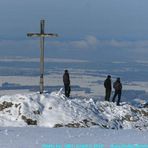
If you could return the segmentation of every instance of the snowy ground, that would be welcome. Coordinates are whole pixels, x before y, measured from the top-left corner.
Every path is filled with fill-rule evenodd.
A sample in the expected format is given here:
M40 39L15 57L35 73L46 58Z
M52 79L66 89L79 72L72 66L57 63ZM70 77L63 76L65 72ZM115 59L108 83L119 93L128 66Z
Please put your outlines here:
M113 145L118 144L118 148L119 146L127 146L123 148L147 148L148 146L148 140L147 142L148 136L148 132L141 132L133 130L101 130L97 128L81 128L77 129L65 128L43 128L35 127L27 128L23 127L25 128L0 128L0 148L52 148L49 146L58 144L64 147L69 144L77 145L81 146L85 144L93 146L94 145L102 145L105 147L103 148L108 148L112 146ZM144 147L139 147L142 146Z

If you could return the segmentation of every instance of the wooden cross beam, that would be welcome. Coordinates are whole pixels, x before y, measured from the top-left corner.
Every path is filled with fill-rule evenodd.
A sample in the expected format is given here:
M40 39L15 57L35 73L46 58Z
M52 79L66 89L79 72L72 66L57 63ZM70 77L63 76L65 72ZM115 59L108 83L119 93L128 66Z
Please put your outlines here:
M57 37L58 35L59 34L47 33L44 32L45 24L45 20L41 20L40 23L40 33L27 33L27 36L30 37L40 37L40 94L42 94L44 90L44 43L45 37Z

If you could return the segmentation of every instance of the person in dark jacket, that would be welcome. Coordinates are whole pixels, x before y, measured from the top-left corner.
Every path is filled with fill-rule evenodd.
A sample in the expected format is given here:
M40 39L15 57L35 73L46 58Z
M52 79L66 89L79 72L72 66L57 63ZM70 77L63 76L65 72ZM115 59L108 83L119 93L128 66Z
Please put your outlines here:
M69 75L68 70L65 70L63 77L63 81L65 90L65 96L68 97L70 96L70 90L71 92L70 83L70 79Z
M119 107L121 98L122 88L122 83L120 82L120 78L116 78L118 79L114 82L113 86L115 90L114 96L113 97L112 102L115 102L115 99L118 94L117 106L118 105Z
M111 92L112 88L111 83L111 76L109 74L104 82L105 92L105 101L110 101Z

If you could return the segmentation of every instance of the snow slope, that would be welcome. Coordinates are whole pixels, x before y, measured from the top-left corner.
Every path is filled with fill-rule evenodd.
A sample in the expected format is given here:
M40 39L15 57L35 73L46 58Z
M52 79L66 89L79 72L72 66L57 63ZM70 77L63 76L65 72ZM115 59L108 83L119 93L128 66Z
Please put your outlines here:
M45 93L42 96L38 93L24 94L18 94L10 96L0 96L0 126L6 127L7 126L21 127L24 126L36 125L42 127L96 127L108 129L133 129L148 130L148 108L139 108L132 106L128 104L124 104L120 106L116 106L116 104L111 102L99 101L95 102L92 98L71 98L67 99L63 94L61 89L59 92Z

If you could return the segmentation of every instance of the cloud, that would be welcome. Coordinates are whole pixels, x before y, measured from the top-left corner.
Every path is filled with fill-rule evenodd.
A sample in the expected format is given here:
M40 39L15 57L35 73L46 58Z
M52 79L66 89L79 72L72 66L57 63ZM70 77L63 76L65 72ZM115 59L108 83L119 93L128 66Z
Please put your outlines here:
M59 41L51 42L49 44L56 47L60 47L61 49L65 49L63 48L68 49L80 50L84 49L82 50L96 49L98 40L97 39L95 36L87 36L83 39L70 41L58 42Z
M141 49L147 51L148 47L148 40L137 40L133 41L125 40L118 40L114 39L106 40L102 40L98 39L94 36L87 36L83 39L71 41L57 42L59 41L53 42L48 43L51 45L59 48L60 51L60 49L64 49L81 50L91 50L108 49L117 49L130 50L137 51Z
M103 41L104 43L103 42L104 46L107 45L111 47L122 48L127 48L131 49L140 48L148 48L148 40L142 40L134 41L120 40L110 40L106 41Z
M86 41L85 40L82 40L78 41L72 41L68 43L68 46L79 49L87 49L88 47L88 45Z
M33 41L29 40L1 40L0 43L0 50L15 49L31 49L33 47L39 46L39 42L38 44L34 39Z
M89 45L94 45L92 46L97 45L98 40L97 39L95 36L92 36L90 35L86 37L86 40Z
M110 49L119 50L123 50L135 52L141 52L148 53L148 40L137 40L133 41L127 40L120 40L112 39L108 40L98 39L97 37L90 35L89 35L79 40L60 41L56 40L57 41L46 40L46 44L45 48L49 48L53 50L52 52L54 52L54 50L61 51L65 51L69 50L74 52L74 51L78 52L77 51L83 52L84 51L97 51L106 49L106 50ZM36 40L31 40L25 39L27 40L1 40L0 43L0 51L8 50L12 50L17 51L21 53L22 51L20 50L26 50L26 52L34 51L40 48L39 41L40 40L34 39ZM38 51L35 52L39 52L39 49Z

